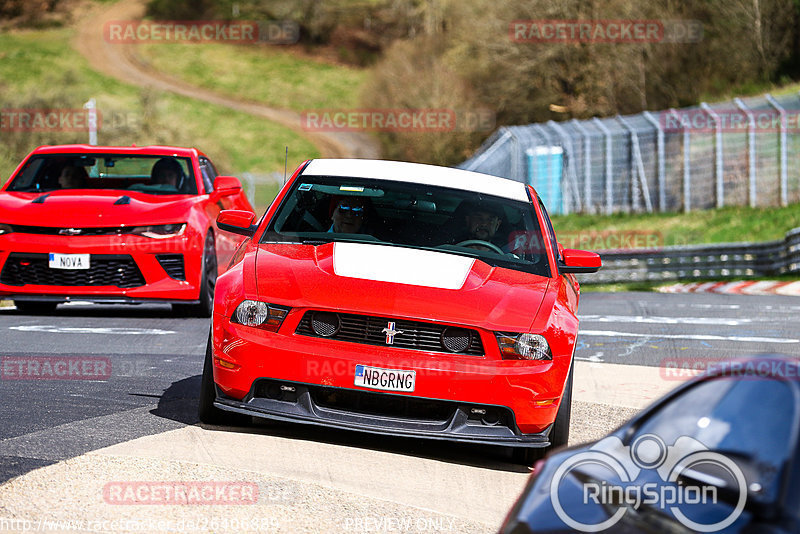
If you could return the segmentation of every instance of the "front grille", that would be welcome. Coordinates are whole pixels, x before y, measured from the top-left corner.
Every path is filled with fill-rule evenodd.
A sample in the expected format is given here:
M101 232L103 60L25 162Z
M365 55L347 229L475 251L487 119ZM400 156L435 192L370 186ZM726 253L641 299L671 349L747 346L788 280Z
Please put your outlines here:
M97 227L83 228L61 227L48 227L15 225L11 225L13 232L40 235L55 235L78 236L95 236L118 235L122 235L130 232L130 228L120 227Z
M419 420L444 422L450 419L459 406L458 402L418 398L402 395L373 393L341 388L307 385L296 385L292 383L266 379L260 379L255 382L254 396L287 402L297 402L298 397L297 388L303 391L307 390L314 404L319 407L367 415L374 415ZM291 391L287 390L286 385L292 385Z
M167 274L172 278L176 280L184 281L186 280L184 263L184 258L182 254L163 254L155 256Z
M310 393L315 404L324 408L335 409L355 413L405 418L417 420L438 421L444 422L450 419L457 408L459 404L450 402L416 398L398 395L370 393L339 388L309 387Z
M379 346L388 346L387 335L384 331L390 322L395 323L394 330L398 332L393 338L391 346L400 348L439 352L453 353L443 343L443 332L448 329L453 330L448 325L399 319L350 314L339 314L340 326L335 334L328 336L321 336L315 332L312 322L315 315L321 312L308 311L304 315L296 330L297 334ZM484 356L484 351L478 331L473 330L459 329L460 332L469 332L469 343L465 351L457 353L476 356Z
M34 285L59 286L116 286L120 288L131 288L144 285L145 281L137 265L129 255L90 255L90 269L80 270L56 269L50 269L48 254L35 254L11 253L6 261L0 276L0 283L13 286Z

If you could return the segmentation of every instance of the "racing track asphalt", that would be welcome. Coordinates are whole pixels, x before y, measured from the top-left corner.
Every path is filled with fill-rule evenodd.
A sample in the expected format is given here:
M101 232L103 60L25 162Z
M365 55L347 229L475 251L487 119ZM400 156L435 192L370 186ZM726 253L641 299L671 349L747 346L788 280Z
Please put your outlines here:
M488 531L496 528L527 477L527 470L509 463L505 451L371 436L291 425L263 423L222 431L197 425L195 406L209 321L172 317L169 306L113 307L64 305L52 316L31 316L0 308L0 337L3 341L0 392L4 407L0 436L0 512L0 518L129 517L140 507L110 506L101 500L102 480L256 480L266 495L292 495L284 501L273 499L257 512L285 527L271 530L369 530L355 519L407 518L460 531ZM577 351L571 442L597 438L687 377L667 373L662 366L678 359L719 360L760 353L800 354L800 336L796 318L800 299L776 296L767 297L705 294L673 295L650 293L584 294L581 306L581 332ZM19 361L40 363L38 374L46 372L43 358L79 358L109 365L110 375L102 380L66 379L32 379L30 366L20 372ZM198 508L170 507L157 510L164 518L197 517Z

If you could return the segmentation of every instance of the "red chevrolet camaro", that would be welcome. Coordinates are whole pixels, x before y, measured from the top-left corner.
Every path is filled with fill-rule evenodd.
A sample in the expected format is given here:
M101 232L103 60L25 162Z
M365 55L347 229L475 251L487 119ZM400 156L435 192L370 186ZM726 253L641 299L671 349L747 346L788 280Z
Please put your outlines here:
M0 298L12 299L22 312L52 312L58 303L73 300L116 303L169 302L182 313L210 316L216 279L243 238L216 230L216 217L221 210L230 209L253 212L237 178L219 175L206 155L196 149L157 146L141 147L108 147L81 145L41 146L26 157L0 191Z
M221 423L244 415L384 434L511 446L525 462L547 447L565 444L568 435L579 287L573 273L597 271L601 259L594 253L560 248L542 203L533 189L516 181L450 168L389 161L319 159L301 164L259 223L251 213L225 210L218 218L218 227L250 238L237 252L227 273L219 276L198 412L205 423Z

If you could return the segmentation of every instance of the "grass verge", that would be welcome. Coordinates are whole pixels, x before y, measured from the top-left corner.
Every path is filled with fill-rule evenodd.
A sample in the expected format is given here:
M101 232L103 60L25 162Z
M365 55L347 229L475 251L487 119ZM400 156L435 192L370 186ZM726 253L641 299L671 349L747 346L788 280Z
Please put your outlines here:
M635 232L650 236L661 246L713 243L742 242L746 241L757 242L782 239L787 231L800 226L800 204L779 208L726 207L721 209L680 213L594 215L579 215L553 216L553 225L557 235L561 234L574 245L597 242L602 244L603 240L583 239L593 233L614 235ZM566 246L571 243L562 241Z
M366 70L300 57L291 51L275 46L264 45L186 44L171 43L167 44L146 44L139 47L140 55L155 69L183 80L193 85L213 90L231 96L259 102L274 107L299 111L324 108L355 108L361 86L366 78Z
M289 169L310 157L318 157L318 150L303 137L280 125L226 108L170 94L144 90L123 83L92 70L82 56L65 44L73 38L73 30L68 28L36 31L15 31L0 35L0 100L4 100L4 107L14 109L81 109L85 102L94 97L101 115L101 125L97 136L100 144L138 145L161 144L197 147L208 154L222 173L235 175L245 172L264 174L284 170L284 146L290 146ZM0 176L4 182L24 155L40 144L88 143L88 132L54 131L39 132L13 132L8 134L0 145ZM256 191L256 209L264 210L277 189L259 185Z

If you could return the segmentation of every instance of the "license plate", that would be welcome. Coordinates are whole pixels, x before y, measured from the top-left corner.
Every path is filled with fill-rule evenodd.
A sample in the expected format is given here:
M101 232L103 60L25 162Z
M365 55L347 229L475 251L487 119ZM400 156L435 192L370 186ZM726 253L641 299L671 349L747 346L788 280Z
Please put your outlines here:
M354 385L358 386L387 391L395 391L414 392L416 371L386 369L371 367L360 364L356 365Z
M90 254L67 254L49 253L49 267L53 269L85 270L90 268Z

